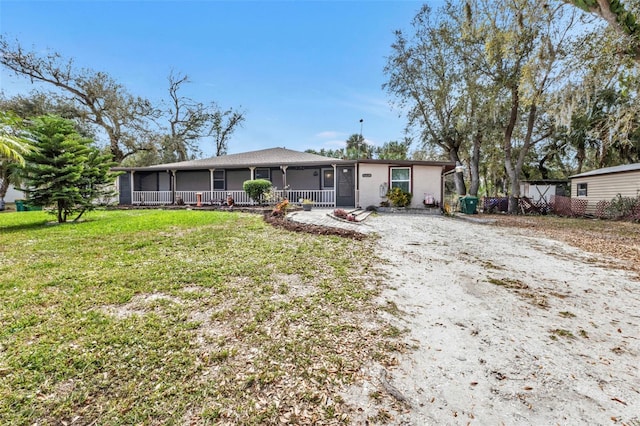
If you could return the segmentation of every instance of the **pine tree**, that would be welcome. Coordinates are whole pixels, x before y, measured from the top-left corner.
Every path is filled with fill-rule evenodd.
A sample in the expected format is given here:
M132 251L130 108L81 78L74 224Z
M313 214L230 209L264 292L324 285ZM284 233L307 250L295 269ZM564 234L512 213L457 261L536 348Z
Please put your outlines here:
M59 223L64 223L71 216L77 213L76 221L86 211L94 208L96 199L109 193L107 185L112 184L115 175L109 172L109 168L115 164L110 161L108 156L101 155L97 149L91 146L92 141L79 135L71 121L54 116L42 116L33 120L31 131L35 140L35 150L25 156L24 178L26 185L25 191L30 204L38 206L53 206Z

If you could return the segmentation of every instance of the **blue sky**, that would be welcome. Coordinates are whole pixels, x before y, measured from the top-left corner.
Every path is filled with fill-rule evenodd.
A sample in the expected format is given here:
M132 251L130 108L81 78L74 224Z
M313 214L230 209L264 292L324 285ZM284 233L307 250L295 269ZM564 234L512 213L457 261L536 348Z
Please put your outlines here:
M383 70L396 29L407 29L423 2L406 0L384 1L159 1L58 1L0 0L0 32L10 39L17 39L24 47L38 51L53 50L73 59L78 66L106 72L126 86L130 93L156 101L167 98L167 77L172 70L189 75L192 81L181 94L203 102L215 101L223 107L240 107L246 112L246 122L230 141L229 154L278 146L298 150L342 147L351 134L360 132L360 118L364 137L374 145L403 138L404 120L397 109L392 109L389 96L382 88L385 78ZM5 94L27 93L32 87L28 80L12 76L3 69L0 73L0 85ZM213 155L213 147L205 141L202 147L204 156Z

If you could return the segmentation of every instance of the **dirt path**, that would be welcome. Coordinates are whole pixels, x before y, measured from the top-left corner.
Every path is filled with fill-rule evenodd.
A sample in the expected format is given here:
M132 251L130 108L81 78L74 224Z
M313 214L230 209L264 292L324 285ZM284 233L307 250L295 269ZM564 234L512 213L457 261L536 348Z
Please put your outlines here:
M431 425L614 424L640 425L640 282L628 272L612 267L611 259L599 258L559 242L514 229L502 228L442 217L382 215L368 219L367 225L380 234L379 256L387 261L379 266L389 282L380 303L395 303L404 314L400 318L381 312L400 329L407 329L406 342L417 349L398 356L399 365L388 369L386 379L380 377L381 366L373 367L363 385L349 392L347 399L360 409L353 424L362 424L368 418L386 419L391 424ZM372 393L381 391L388 395L396 389L408 402L383 405L383 399L372 398Z

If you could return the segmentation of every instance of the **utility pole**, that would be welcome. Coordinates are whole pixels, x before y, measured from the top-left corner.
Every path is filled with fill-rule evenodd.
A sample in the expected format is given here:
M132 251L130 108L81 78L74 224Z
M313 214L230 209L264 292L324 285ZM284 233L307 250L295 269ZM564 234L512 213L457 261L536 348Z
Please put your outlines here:
M360 135L359 139L356 144L356 153L355 176L355 182L356 208L360 208L359 197L359 165L360 143L364 143L363 136L363 121L362 117L359 121L360 123Z

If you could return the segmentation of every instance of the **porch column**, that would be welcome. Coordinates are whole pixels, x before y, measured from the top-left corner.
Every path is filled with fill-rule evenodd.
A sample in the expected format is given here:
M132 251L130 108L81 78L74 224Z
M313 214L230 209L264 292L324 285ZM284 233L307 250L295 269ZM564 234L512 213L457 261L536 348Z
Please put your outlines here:
M358 160L356 160L355 167L355 177L356 181L355 182L355 207L358 208L360 207L359 196L359 183L360 177L359 164Z
M131 195L131 203L133 206L134 202L134 185L135 181L134 176L135 171L133 170L131 170L130 177Z
M213 202L214 180L214 173L215 169L209 169L210 173L210 197L211 203L213 206Z
M334 206L333 205L334 208L337 207L337 166L336 164L332 164L334 180L333 190Z
M250 177L251 179L249 180L254 180L255 178L255 168L257 167L249 167L250 171Z
M280 170L281 169L283 174L282 177L283 191L286 191L287 182L286 173L288 166L280 166Z
M171 200L173 205L176 203L176 170L170 170L171 176L171 180L172 198Z

